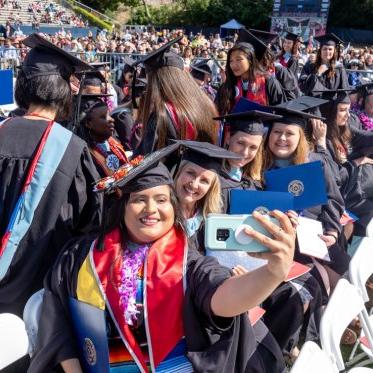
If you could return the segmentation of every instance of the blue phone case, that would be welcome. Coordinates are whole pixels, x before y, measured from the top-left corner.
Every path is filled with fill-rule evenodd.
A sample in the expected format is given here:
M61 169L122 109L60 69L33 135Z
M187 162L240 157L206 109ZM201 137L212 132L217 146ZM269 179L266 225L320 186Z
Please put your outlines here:
M294 197L291 193L285 192L260 191L248 190L241 190L233 189L230 193L230 214L251 214L255 210L261 212L268 212L276 209L285 212L289 210L294 210Z
M240 237L247 238L250 242L241 243L237 240L236 233L240 231L243 225L248 225L253 229L262 233L269 237L272 237L259 222L250 215L238 215L216 214L209 214L206 219L205 226L205 245L206 249L213 250L238 251L255 252L267 252L269 249L253 239L251 239L242 232ZM277 220L268 216L271 221L276 224L279 225Z

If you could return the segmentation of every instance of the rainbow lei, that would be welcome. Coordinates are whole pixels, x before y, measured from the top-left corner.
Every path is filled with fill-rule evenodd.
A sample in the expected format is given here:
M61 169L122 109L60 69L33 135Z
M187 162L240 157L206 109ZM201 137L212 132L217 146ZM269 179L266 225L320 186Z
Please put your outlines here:
M136 306L137 280L138 273L143 265L145 257L149 247L145 245L140 247L136 250L132 251L127 248L124 251L121 272L121 284L118 289L120 297L120 304L123 310L125 320L128 325L133 326L137 319L137 315L139 312Z

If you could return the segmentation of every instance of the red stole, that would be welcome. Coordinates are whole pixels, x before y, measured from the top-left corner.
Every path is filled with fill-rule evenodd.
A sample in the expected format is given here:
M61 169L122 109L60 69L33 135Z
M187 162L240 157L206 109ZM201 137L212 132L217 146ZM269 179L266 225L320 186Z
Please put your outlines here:
M172 350L184 335L182 316L184 293L183 280L187 249L187 241L183 232L173 228L150 247L145 261L144 286L144 314L150 361L152 370L159 365ZM121 231L117 228L104 237L104 251L92 250L93 264L103 291L106 296L106 303L124 343L129 352L141 371L147 372L146 359L124 318L123 312L119 304L119 293L115 284L119 283L122 258Z
M196 140L197 135L196 130L190 120L185 116L184 121L185 123L184 127L186 128L182 128L180 121L175 108L173 104L171 102L167 102L169 103L166 103L166 108L168 112L171 117L173 123L182 140Z
M242 79L239 80L236 86L236 90L235 103L237 103L240 98L243 97L249 100L257 103L264 106L268 106L268 101L266 91L266 80L264 75L257 74L253 83L249 83L249 88L245 96L243 89Z

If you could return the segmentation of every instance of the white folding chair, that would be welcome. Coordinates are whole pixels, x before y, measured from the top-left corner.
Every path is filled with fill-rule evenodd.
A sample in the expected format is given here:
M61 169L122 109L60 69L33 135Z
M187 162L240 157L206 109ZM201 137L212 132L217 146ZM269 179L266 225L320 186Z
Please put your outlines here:
M24 323L22 319L13 314L8 313L0 314L0 370L6 367L21 358L27 354L28 346L28 337L25 328Z
M36 344L36 340L38 331L42 305L44 293L44 289L40 289L40 290L33 294L28 300L25 306L23 313L23 319L25 324L25 328L29 339L29 345L28 352L31 358L32 357Z
M366 282L373 272L373 237L363 237L359 242L358 246L350 262L349 269L349 275L351 282L358 290L365 303L370 300L366 288ZM355 363L363 357L367 355L370 360L364 362L369 364L373 359L373 349L368 347L365 345L360 343L360 337L355 344L348 359L347 366ZM373 336L373 320L369 320L369 316L367 312L362 312L362 313L366 326L369 331L371 336ZM355 356L355 354L359 345L364 352ZM364 338L364 333L360 336Z
M357 288L344 279L339 280L326 308L322 317L320 327L320 337L322 348L332 361L332 363L338 371L344 370L345 367L340 348L340 343L342 335L344 331L355 317L359 316L360 321L368 339L372 346L372 338L361 314L362 312L366 311L364 302Z
M301 351L292 368L290 373L313 373L317 372L328 373L338 373L338 371L330 359L327 355L316 343L311 341L307 341L302 347Z

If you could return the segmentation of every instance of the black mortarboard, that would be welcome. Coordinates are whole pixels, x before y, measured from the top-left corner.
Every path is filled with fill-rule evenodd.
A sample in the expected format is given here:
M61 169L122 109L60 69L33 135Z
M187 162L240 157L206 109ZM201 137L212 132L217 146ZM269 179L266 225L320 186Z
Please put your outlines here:
M251 110L249 111L232 113L213 119L218 120L224 120L229 126L230 134L240 131L253 135L262 135L266 132L265 128L263 124L264 121L272 121L276 119L279 119L283 116L256 110Z
M23 40L23 44L31 48L20 68L28 78L39 76L59 75L68 81L70 77L73 73L92 70L92 67L45 39L38 34L34 33Z
M211 76L212 72L211 69L208 64L207 61L203 61L199 63L194 65L189 66L191 67L191 72L190 72L193 77L200 80L204 80L205 74L210 74Z
M294 99L290 101L286 102L277 105L275 106L279 108L283 107L299 111L303 111L306 112L307 110L311 110L329 102L329 101L324 99L308 96L301 96L299 97Z
M349 95L352 93L356 92L356 88L336 89L332 90L325 88L322 90L316 90L312 92L315 93L322 93L323 97L327 98L335 104L342 103L348 104L352 102L351 101Z
M344 43L339 37L332 33L331 33L329 34L328 34L316 37L314 39L319 42L321 48L323 45L336 46L337 46Z
M93 62L89 64L91 65L90 66L94 67L96 70L101 71L105 71L106 67L110 66L110 62Z
M373 82L368 82L370 83L363 84L357 87L356 88L357 92L359 92L364 98L373 94Z
M294 109L291 103L293 101L289 101L276 106L271 106L275 113L284 116L279 120L274 120L280 123L297 125L304 129L306 128L308 120L313 118L316 119L325 120L321 116Z
M242 159L242 156L210 143L194 141L181 140L177 143L184 149L182 155L182 160L188 161L193 163L201 167L215 172L219 172L222 167L222 161L225 159Z
M273 43L274 41L278 36L278 34L260 30L253 29L249 29L248 31L258 38L264 43L267 45Z
M105 106L107 106L107 104L102 98L110 96L112 96L108 94L82 94L81 96L79 119L80 122L85 118L90 111L98 107Z
M245 29L240 29L239 32L239 36L237 42L238 43L247 43L251 45L254 49L257 60L260 61L264 55L267 49L267 45L249 31Z
M132 160L127 164L121 167L109 177L99 180L95 185L95 191L103 191L109 193L117 188L121 189L123 193L129 193L146 189L161 185L169 185L173 184L173 180L168 170L164 165L160 163L161 161L179 148L180 144L176 142L168 146L150 154L144 158L140 156Z
M284 39L294 41L294 42L298 40L299 39L299 35L293 34L295 33L287 32L283 35L283 37Z
M102 83L105 83L105 79L101 72L97 70L93 70L85 73L84 79L82 79L82 74L76 74L76 75L81 81L82 88L88 86L101 87Z
M176 67L182 70L184 69L184 62L182 58L174 52L169 52L172 45L178 42L183 38L180 36L163 45L156 50L150 53L138 61L138 63L144 63L146 70L152 70L161 68L167 66L171 66Z

